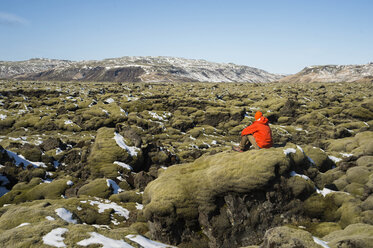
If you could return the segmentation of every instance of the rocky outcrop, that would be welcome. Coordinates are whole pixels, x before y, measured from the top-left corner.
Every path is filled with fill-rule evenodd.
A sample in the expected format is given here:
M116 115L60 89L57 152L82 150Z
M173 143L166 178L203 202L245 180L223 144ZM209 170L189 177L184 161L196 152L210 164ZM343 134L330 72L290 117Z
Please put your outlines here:
M359 80L373 81L373 63L362 65L334 65L314 66L306 67L301 71L293 75L288 76L281 79L280 78L280 82L300 83L321 82L325 83L336 82L351 82Z
M204 156L189 164L171 167L161 173L159 177L148 185L144 192L145 216L150 222L150 230L154 238L174 244L207 237L209 247L235 247L260 243L265 231L269 228L302 219L302 202L293 195L289 189L293 183L286 183L290 168L303 166L308 163L304 153L295 147L291 147L254 151L250 151L246 153L222 153L211 156ZM315 190L311 187L311 191L303 191L303 197L309 196Z

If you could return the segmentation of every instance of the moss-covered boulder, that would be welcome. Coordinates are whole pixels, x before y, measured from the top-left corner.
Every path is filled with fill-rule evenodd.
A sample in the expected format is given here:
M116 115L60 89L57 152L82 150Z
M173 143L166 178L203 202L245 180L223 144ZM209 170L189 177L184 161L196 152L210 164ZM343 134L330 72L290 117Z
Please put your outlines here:
M263 243L259 246L262 248L283 247L284 248L300 247L319 248L323 247L315 243L315 242L311 234L307 231L285 226L281 226L283 227L278 227L270 229L265 234Z
M180 235L185 227L176 227L176 223L185 222L195 223L199 216L207 216L217 208L217 201L231 201L231 194L251 194L272 186L271 182L286 174L292 165L298 165L307 160L302 150L293 145L283 148L276 148L248 151L243 153L225 152L210 156L205 155L191 163L170 167L161 173L157 179L148 184L145 190L143 201L145 205L144 212L146 219L152 222L150 230L156 238L164 241L169 240L166 235ZM214 235L220 235L218 230L233 227L229 223L229 218L224 214L227 209L223 205L220 210L222 214L210 220L206 217L200 220L200 225L211 225L213 228L203 227L211 240L218 239ZM163 221L168 223L166 228L175 228L167 234L159 229ZM253 210L252 216L259 218L259 214ZM253 222L257 222L255 217L251 217ZM303 190L300 190L297 194L302 194ZM276 197L274 191L271 196ZM303 187L307 192L307 186Z
M368 224L359 223L357 224L353 224L348 226L343 230L333 232L322 238L326 241L330 247L348 247L365 248L372 247L373 241L373 226Z
M79 195L94 196L102 198L108 198L112 193L112 188L108 184L106 179L96 179L84 185L79 189L78 194Z
M0 206L11 203L21 203L21 202L37 200L42 199L57 199L64 195L66 189L70 188L70 184L68 183L69 179L61 179L55 180L49 183L42 183L42 179L38 178L34 178L28 183L19 183L14 186L10 192L0 198Z
M97 176L104 176L110 178L114 178L118 176L118 165L113 163L117 161L125 163L130 165L136 171L141 169L143 165L143 155L141 149L127 145L125 139L119 134L115 132L114 128L101 128L97 131L97 135L90 154L88 158L88 163L91 168L93 173Z
M304 146L303 149L307 156L311 159L314 164L318 169L321 172L325 172L330 169L331 169L334 164L332 160L330 160L328 156L324 151L319 148L308 146Z

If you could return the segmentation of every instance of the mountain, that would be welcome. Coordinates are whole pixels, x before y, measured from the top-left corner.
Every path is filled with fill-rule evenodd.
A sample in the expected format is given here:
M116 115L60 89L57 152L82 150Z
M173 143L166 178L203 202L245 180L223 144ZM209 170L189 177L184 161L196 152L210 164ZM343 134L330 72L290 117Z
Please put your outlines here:
M19 61L15 62L7 61L0 61L0 78L11 78L15 76L24 74L37 73L49 70L57 67L61 67L68 66L74 62L66 60L44 59L38 58L34 58L26 61Z
M277 81L284 76L270 73L263 70L247 66L237 65L230 63L215 63L204 60L188 59L172 57L147 57L128 56L126 57L88 61L82 61L76 62L64 60L32 59L27 61L13 62L0 62L0 78L13 78L21 80L50 80L69 81L73 80L82 81L91 81L136 82L140 81L145 82L209 82L244 82L257 83Z
M373 63L368 64L360 65L332 65L314 66L306 67L301 71L293 75L281 78L279 82L307 83L312 82L326 82L324 83L333 82L350 82L358 80L368 79L373 76Z

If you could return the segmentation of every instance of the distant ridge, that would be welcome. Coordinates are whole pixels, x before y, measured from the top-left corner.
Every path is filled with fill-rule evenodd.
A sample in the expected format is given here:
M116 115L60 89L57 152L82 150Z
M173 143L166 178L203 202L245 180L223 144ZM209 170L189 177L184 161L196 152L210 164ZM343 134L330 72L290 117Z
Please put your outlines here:
M306 67L301 71L295 74L282 78L278 81L282 82L299 83L322 82L328 83L331 82L350 82L360 80L368 79L373 77L373 63L369 63L362 65L332 65L314 66Z
M128 57L114 58L101 60L83 61L78 62L66 60L40 59L31 59L26 61L12 62L0 62L0 78L4 79L33 80L80 81L136 82L238 82L261 83L271 82L280 80L284 75L273 74L257 68L229 63L216 63L203 60L178 58L176 57L126 56Z

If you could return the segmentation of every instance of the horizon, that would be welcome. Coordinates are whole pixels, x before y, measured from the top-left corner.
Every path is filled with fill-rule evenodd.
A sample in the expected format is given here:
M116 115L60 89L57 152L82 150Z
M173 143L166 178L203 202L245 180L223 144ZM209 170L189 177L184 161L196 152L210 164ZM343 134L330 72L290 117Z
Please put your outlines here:
M41 0L32 2L24 0L15 1L5 0L0 2L0 32L6 35L6 39L0 39L0 61L23 61L35 58L40 58L79 61L99 60L129 56L174 57L248 66L279 74L294 74L309 66L330 65L346 65L369 64L373 59L373 16L369 13L373 6L373 2L365 0L353 1L320 0L309 2L287 0L283 1L214 1L210 0L200 1L176 2L169 0L156 1L144 0L135 2L115 0L107 1L89 0L75 1L71 0L61 1L51 1Z

